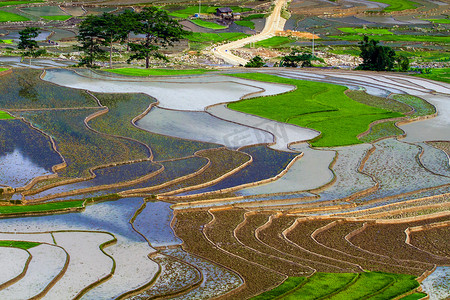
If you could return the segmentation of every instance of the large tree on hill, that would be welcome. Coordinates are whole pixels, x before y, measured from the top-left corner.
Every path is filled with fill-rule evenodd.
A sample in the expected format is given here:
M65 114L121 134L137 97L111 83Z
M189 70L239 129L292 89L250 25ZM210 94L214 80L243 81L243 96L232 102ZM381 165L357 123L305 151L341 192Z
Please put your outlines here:
M360 57L363 59L363 63L358 66L358 69L366 70L381 71L390 71L393 69L396 58L395 52L391 47L378 45L378 41L371 39L364 35L363 41L359 43L359 47L361 51Z
M31 57L36 57L40 56L46 52L45 50L41 49L39 49L39 45L35 39L40 33L40 29L36 27L26 27L26 28L20 31L19 32L19 38L18 49L20 49L25 50L22 55L25 56L29 56L30 58L30 65L31 63Z
M77 48L82 51L85 55L81 57L80 65L85 65L89 67L94 67L94 63L96 59L103 58L106 56L106 51L101 47L108 46L107 42L108 38L103 28L105 23L101 16L88 15L79 25L79 32L77 38L81 45Z
M168 59L160 52L160 48L164 48L172 45L188 33L187 31L183 30L182 25L168 16L167 12L160 10L155 7L145 7L137 16L137 21L133 30L134 34L143 34L145 37L140 41L129 44L130 49L133 53L130 57L128 61L136 59L145 59L146 63L146 67L148 69L150 57L166 60Z

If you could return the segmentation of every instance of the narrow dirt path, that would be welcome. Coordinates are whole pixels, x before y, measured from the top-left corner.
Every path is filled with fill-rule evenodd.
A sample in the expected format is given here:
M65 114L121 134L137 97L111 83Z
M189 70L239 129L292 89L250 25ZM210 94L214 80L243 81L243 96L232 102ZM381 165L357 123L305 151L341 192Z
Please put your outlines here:
M245 65L248 61L231 53L231 50L242 47L247 44L267 39L271 37L275 36L276 31L283 31L286 20L281 17L281 11L283 7L287 2L287 0L275 0L275 6L273 11L271 15L266 19L266 23L264 28L261 33L236 41L231 42L220 46L213 49L213 54L222 59L226 62L233 65Z

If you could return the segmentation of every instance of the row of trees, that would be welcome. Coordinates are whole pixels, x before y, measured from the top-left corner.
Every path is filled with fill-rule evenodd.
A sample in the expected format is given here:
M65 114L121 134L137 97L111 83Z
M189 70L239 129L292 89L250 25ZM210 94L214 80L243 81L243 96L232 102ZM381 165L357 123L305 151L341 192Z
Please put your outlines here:
M88 16L79 24L79 32L77 38L80 44L79 48L84 54L81 58L80 64L90 67L94 67L96 59L104 59L109 51L109 58L110 68L112 66L113 43L127 43L128 48L132 53L127 62L137 59L145 59L147 69L151 57L159 59L167 60L166 56L161 53L160 49L172 45L189 33L182 28L182 25L168 16L167 12L153 7L145 7L141 12L127 11L117 15L105 13L99 16ZM130 41L130 34L143 35L143 38L135 41Z

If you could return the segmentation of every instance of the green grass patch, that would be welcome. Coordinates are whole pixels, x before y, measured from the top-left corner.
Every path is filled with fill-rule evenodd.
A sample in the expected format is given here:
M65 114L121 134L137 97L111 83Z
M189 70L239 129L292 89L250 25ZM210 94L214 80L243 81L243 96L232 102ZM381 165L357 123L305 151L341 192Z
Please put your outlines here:
M371 1L383 3L390 5L384 9L385 12L400 11L410 9L414 9L422 5L418 3L408 0L369 0Z
M234 23L237 25L247 27L253 29L255 29L255 25L252 21L242 20L240 21L235 21Z
M4 11L0 11L0 22L15 22L26 21L31 20L23 16L16 14Z
M180 18L187 18L199 13L199 7L200 6L197 5L193 6L189 6L184 9L174 11L169 13L169 15ZM202 5L201 8L200 13L203 14L213 14L215 13L217 8L220 8L217 6L212 6ZM247 8L235 6L228 6L236 13L240 13L249 11L253 10L251 8Z
M307 278L305 277L290 277L280 285L277 287L273 289L251 298L251 300L268 300L277 298L282 296L283 295L296 288L307 280Z
M265 40L260 41L254 44L257 47L272 48L276 48L289 47L292 42L296 41L288 37L279 36L275 36Z
M439 69L432 69L430 74L411 74L415 76L433 80L449 83L450 83L450 68L443 68Z
M216 23L207 21L200 19L191 19L190 21L196 25L200 26L201 27L217 30L223 29L227 28L227 27Z
M324 273L316 272L312 277L308 278L308 281L299 288L294 290L287 295L283 295L282 299L291 300L298 299L307 300L318 299L333 293L343 288L352 282L358 274L352 273Z
M233 74L232 76L254 80L294 85L298 88L291 92L279 95L247 99L227 104L229 108L235 110L259 116L278 121L315 129L322 133L321 137L310 144L317 147L328 147L348 145L362 143L355 136L367 130L372 122L378 120L403 116L402 114L366 105L355 101L345 95L346 87L325 83L289 79L271 75L255 73L245 73L243 74Z
M60 21L65 21L71 18L73 16L67 15L58 15L54 16L41 16L43 19L51 21L53 20Z
M0 111L0 120L10 119L14 119L14 117L12 117L9 113L2 111ZM0 71L1 73L1 68Z
M403 55L411 59L421 61L426 61L430 62L435 61L450 61L450 52L434 51L422 51L418 50L420 51L396 51L397 56L398 55Z
M252 14L241 18L241 20L248 21L250 21L256 19L261 19L266 18L266 15L264 14Z
M16 205L0 206L0 216L3 215L13 214L30 213L44 212L49 211L62 210L70 208L80 208L83 206L84 200L78 200L76 201L64 201L47 203L31 205Z
M0 68L0 72L3 72L8 70L8 68Z
M26 250L37 246L41 244L36 242L18 241L0 241L0 247L9 247L18 248Z
M439 24L450 24L450 19L422 19L424 20Z
M190 75L203 74L210 71L209 70L203 69L176 70L164 69L147 69L125 68L121 68L119 69L105 69L105 71L122 75L133 76L161 76Z
M345 27L343 28L337 28L341 31L345 33L357 34L374 35L374 34L379 35L392 35L393 33L386 29L376 28L359 28Z
M8 39L6 40L0 40L0 43L5 44L13 44L13 40L12 39Z
M423 298L427 296L427 294L425 293L415 293L411 294L402 298L399 299L401 300L418 300Z
M394 41L413 42L420 42L441 43L448 43L449 38L446 36L434 36L430 35L426 36L410 35L375 35L370 38L378 41L391 41L396 42ZM362 36L358 35L345 35L341 36L330 36L328 37L341 40L352 41L362 41Z
M395 282L387 288L376 294L371 297L365 299L372 300L379 300L392 299L416 288L420 285L415 279L415 277L411 275L395 274Z
M410 112L412 108L408 105L402 102L398 101L394 99L386 98L375 96L368 94L364 91L354 90L347 90L346 93L347 96L356 101L367 105L383 109L395 112L406 113Z
M411 115L409 116L413 118L421 116L425 116L433 114L436 112L436 108L428 102L418 97L410 95L400 94L396 94L392 96L392 99L397 100L395 101L401 102L414 108L415 112Z
M188 40L192 42L211 43L216 43L226 41L232 41L244 38L248 36L248 35L243 33L237 32L212 33L208 33L192 32L192 33L184 37Z
M29 1L0 1L0 7L7 6L19 5L23 4L38 3L42 3L45 1L41 0L33 0Z
M348 287L337 294L329 298L333 300L352 300L363 299L366 297L376 293L387 287L391 284L395 282L394 275L378 272L367 272L365 273L361 273L357 281L353 284Z

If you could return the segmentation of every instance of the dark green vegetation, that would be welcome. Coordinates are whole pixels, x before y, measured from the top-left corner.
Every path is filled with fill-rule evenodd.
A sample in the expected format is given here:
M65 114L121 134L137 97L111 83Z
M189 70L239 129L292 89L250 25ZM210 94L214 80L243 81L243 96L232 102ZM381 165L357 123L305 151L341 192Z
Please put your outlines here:
M24 50L24 51L21 56L25 56L38 57L46 53L46 50L42 49L39 49L39 46L36 40L35 40L41 32L40 32L39 28L35 27L26 27L26 28L20 31L19 32L19 38L18 49Z
M259 68L264 66L265 64L264 60L258 55L254 57L244 66L246 67Z
M29 19L23 16L16 14L4 11L0 11L0 22L15 22L28 21ZM2 2L0 2L0 3L4 3Z
M412 75L428 79L450 83L450 68L444 68L440 69L432 69L430 74L413 74Z
M317 299L323 297L334 300L380 299L391 299L401 295L419 286L419 284L412 275L395 274L378 272L366 272L361 274L347 273L316 273L311 277L307 278L303 277L290 277L282 284L276 288L252 298L252 300L275 299ZM421 299L413 297L408 299Z
M109 50L110 67L112 67L113 42L128 42L128 46L131 53L127 61L144 59L148 69L150 57L163 60L168 61L167 57L160 52L160 49L170 46L188 34L177 21L169 17L166 11L150 6L152 7L145 7L138 13L129 10L117 15L105 13L100 16L89 15L80 23L77 38L81 45L79 48L84 54L81 59L80 64L90 67L95 67L95 60L104 58L107 52L102 47L107 46ZM127 39L131 33L144 35L146 37L137 41L131 41Z
M368 106L352 100L344 94L346 87L329 84L289 79L263 74L234 74L234 76L249 79L295 85L297 90L281 95L249 99L228 104L229 108L282 122L285 122L321 131L321 138L312 142L313 146L329 147L362 143L355 137L360 133L366 131L371 123L377 120L399 117L403 114Z
M185 19L199 13L199 7L200 6L197 5L193 6L189 6L183 9L174 11L169 13L169 15L176 17ZM212 6L202 5L201 8L200 13L203 14L213 14L216 12L217 6ZM252 9L235 6L228 6L234 11L232 12L239 13L249 11L253 10Z
M243 16L241 20L246 21L250 21L256 19L262 19L266 17L266 15L264 14L250 14L252 15L248 15L244 17Z
M347 96L356 101L367 105L399 113L405 114L411 111L412 107L402 101L398 101L395 99L386 98L374 96L369 94L364 91L351 90L347 90L346 93Z
M0 76L0 108L7 108L12 110L17 109L63 108L80 107L93 107L98 106L94 99L90 95L83 91L74 89L65 88L40 80L39 76L43 71L30 69L14 69L11 74Z
M143 113L149 106L155 100L146 95L140 94L100 94L96 93L95 96L99 99L101 103L109 108L109 112L90 121L89 125L101 132L117 136L117 135L131 138L139 141L150 147L155 160L161 160L185 157L193 154L199 150L218 147L217 145L184 140L152 133L139 129L132 125L130 121L137 116Z
M60 21L65 21L71 18L73 16L67 15L58 15L54 16L42 16L43 19L51 21L53 20Z
M3 240L1 241L0 242L0 247L9 247L18 248L26 250L37 246L41 244L36 242L17 241L9 241Z
M312 61L314 60L318 60L322 61L324 60L318 58L312 54L310 53L304 53L297 49L293 49L290 54L287 55L281 58L279 65L281 67L291 67L295 68L300 66L301 67L312 67Z
M37 213L41 212L52 211L63 210L71 208L82 208L83 206L84 200L79 200L75 201L66 201L46 203L42 204L26 205L16 205L0 206L0 217L3 215L14 214Z
M133 76L170 76L183 75L187 75L204 74L210 70L204 69L194 69L182 70L160 69L147 69L125 68L121 68L119 69L110 69L112 70L104 69L106 71L122 75Z
M359 45L361 52L360 57L364 60L357 68L362 70L383 71L390 71L393 69L396 58L395 51L391 48L387 46L383 46L379 45L377 41L373 39L369 39L368 36L364 36L363 41L359 43Z
M359 139L364 142L367 143L373 142L377 140L382 138L394 136L398 136L404 134L403 130L402 130L395 125L396 121L386 121L388 122L383 122L372 126L369 133L366 135L360 138Z
M192 19L191 22L201 27L217 30L223 29L227 28L227 27L216 23L207 21L200 19Z
M385 12L400 11L410 9L414 9L422 5L418 3L408 0L382 0L378 1L378 0L375 2L379 2L384 3L390 5L384 9ZM375 0L371 0L369 1L373 1Z
M260 41L254 44L257 47L272 48L276 48L289 47L292 42L293 44L294 40L288 37L279 36L275 36L265 40Z

